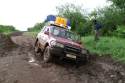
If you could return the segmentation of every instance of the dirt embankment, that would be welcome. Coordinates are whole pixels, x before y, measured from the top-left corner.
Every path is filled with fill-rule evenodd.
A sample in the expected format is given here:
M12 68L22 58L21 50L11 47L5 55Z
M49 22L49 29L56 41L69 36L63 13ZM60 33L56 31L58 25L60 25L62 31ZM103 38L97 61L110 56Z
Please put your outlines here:
M76 64L72 61L65 60L61 61L58 61L58 60L52 63L44 64L37 61L30 63L30 60L33 59L34 53L33 48L34 38L24 35L16 33L16 36L15 33L9 38L8 38L2 35L3 36L0 36L0 60L0 83L125 83L125 65L113 60L109 55L101 57L95 55L97 54L92 54L91 62L85 65L81 65L80 67L76 68Z
M9 51L15 47L17 46L12 42L10 37L6 35L0 34L0 57L2 57L6 54L3 54Z
M10 37L6 35L0 34L0 47L3 48L9 48L13 46L14 44L11 40L11 38Z

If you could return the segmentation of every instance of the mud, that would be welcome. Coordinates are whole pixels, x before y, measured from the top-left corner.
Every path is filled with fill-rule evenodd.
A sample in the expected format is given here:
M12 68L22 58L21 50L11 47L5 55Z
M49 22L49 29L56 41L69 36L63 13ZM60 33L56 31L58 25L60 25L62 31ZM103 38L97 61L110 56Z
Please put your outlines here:
M101 56L97 56L97 54L91 54L92 57L91 58L90 62L85 65L81 65L78 67L76 67L76 65L74 61L65 60L59 61L61 60L57 60L54 62L46 64L43 64L41 60L41 62L36 60L33 58L34 56L33 44L35 39L31 37L24 35L16 33L16 35L13 35L8 39L5 38L7 37L0 37L0 44L1 44L0 49L0 83L125 83L125 64L123 64L112 59L109 55ZM3 48L1 43L3 43L4 43L4 50ZM5 41L2 40L6 39Z

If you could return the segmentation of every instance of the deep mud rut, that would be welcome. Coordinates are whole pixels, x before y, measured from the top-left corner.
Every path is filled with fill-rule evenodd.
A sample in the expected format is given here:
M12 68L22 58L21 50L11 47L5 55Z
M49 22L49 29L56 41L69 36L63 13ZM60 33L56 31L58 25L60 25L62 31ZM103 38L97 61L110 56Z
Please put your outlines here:
M5 45L4 48L0 47L0 83L125 83L125 65L113 60L110 56L98 57L93 54L92 55L91 61L87 64L85 65L81 65L81 66L77 68L75 63L72 61L65 60L61 61L56 61L52 63L44 64L37 61L33 61L34 52L33 49L34 38L24 35L18 34L20 35L14 34L11 36L11 40L8 40L9 43L8 44L6 39L6 41L3 41L3 37L0 37L0 43L5 43L0 46ZM12 39L12 43L11 41ZM11 43L11 47L10 45Z

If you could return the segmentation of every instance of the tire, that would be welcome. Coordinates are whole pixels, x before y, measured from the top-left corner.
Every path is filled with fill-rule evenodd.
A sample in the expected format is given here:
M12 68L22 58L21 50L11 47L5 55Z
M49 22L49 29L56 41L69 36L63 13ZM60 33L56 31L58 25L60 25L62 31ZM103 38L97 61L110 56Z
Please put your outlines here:
M53 61L52 60L52 55L51 55L49 46L47 46L44 51L43 56L43 62L46 63Z
M41 49L39 48L39 44L37 39L34 46L34 51L37 53L41 52Z
M86 48L87 53L85 54L83 58L83 61L86 65L86 63L90 62L90 53Z
M39 42L38 44L38 40L36 40L34 47L34 54L35 52L34 56L36 60L41 61L42 59L42 54L43 54L41 50L38 46Z
M90 63L91 58L91 54L90 54L89 50L87 50L86 59L87 64L89 61Z
M84 55L84 57L77 57L76 62L78 63L76 64L81 64L86 65L89 61L89 55Z

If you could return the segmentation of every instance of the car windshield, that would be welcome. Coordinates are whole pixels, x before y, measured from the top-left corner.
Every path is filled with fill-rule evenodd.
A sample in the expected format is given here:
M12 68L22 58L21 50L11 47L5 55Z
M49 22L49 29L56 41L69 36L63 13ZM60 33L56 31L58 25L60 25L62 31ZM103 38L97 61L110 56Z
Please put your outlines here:
M80 36L75 33L71 32L56 26L54 26L51 31L51 33L55 36L56 36L68 39L75 41L79 41L80 40Z

